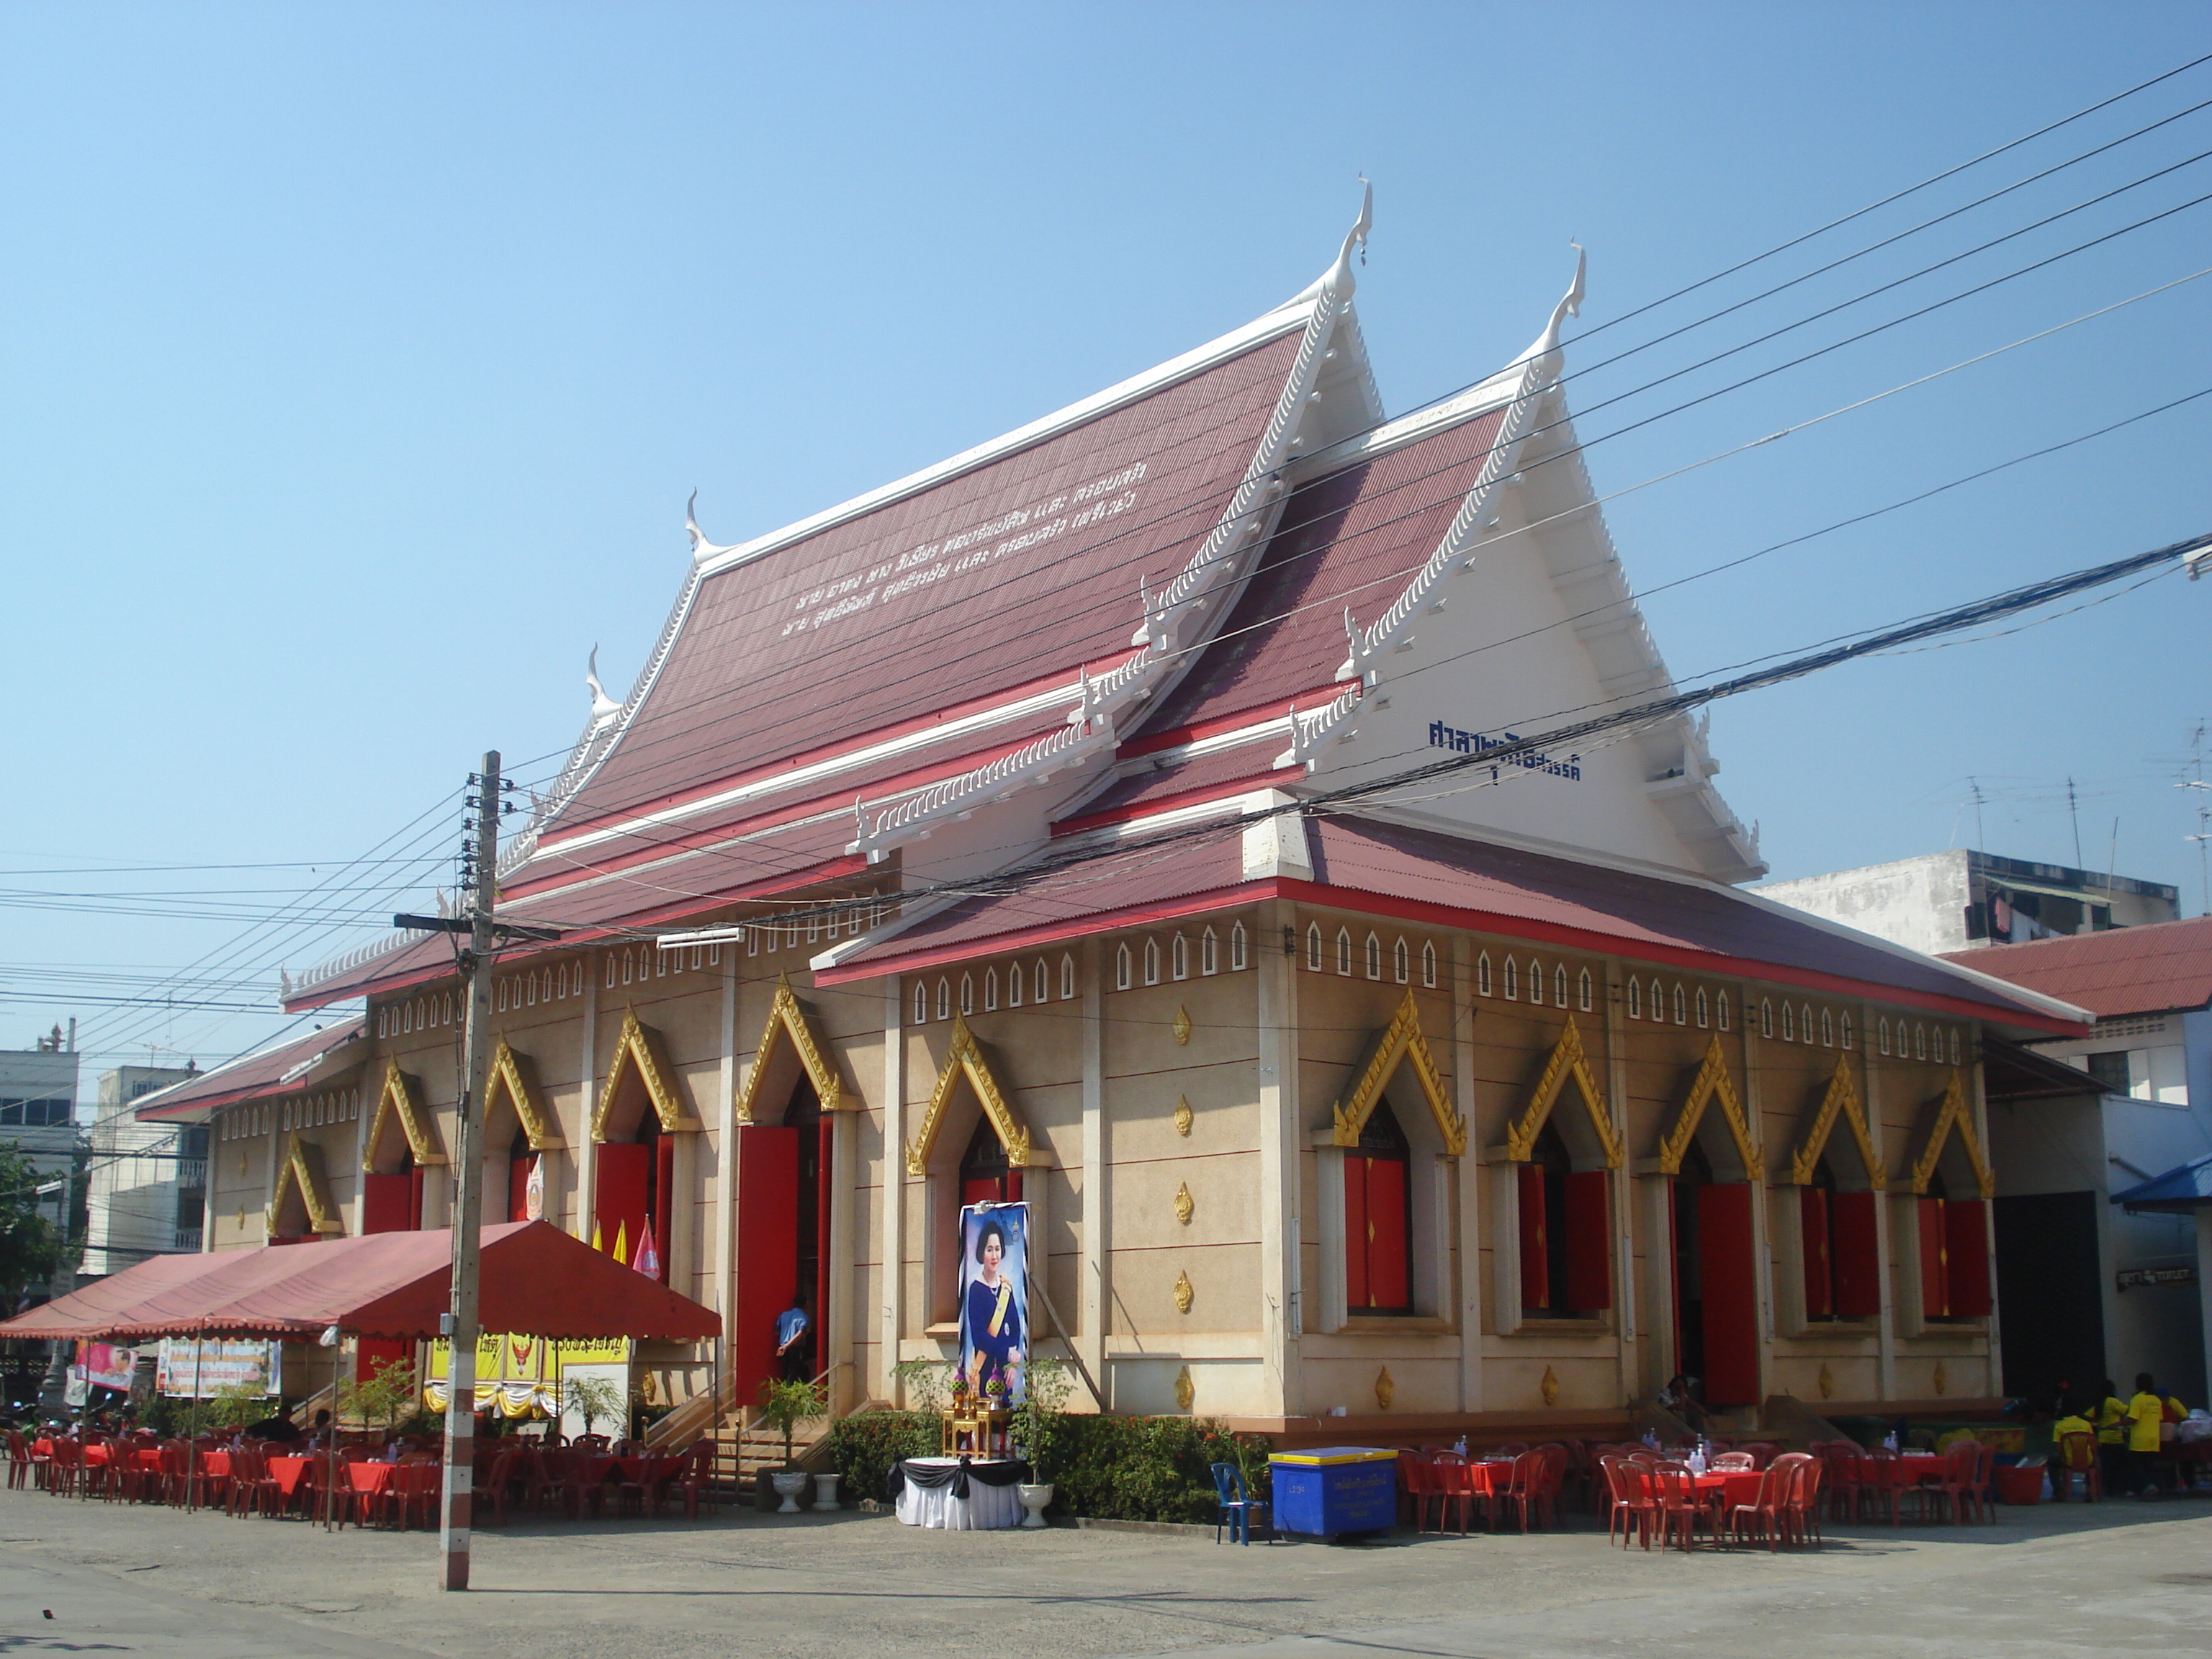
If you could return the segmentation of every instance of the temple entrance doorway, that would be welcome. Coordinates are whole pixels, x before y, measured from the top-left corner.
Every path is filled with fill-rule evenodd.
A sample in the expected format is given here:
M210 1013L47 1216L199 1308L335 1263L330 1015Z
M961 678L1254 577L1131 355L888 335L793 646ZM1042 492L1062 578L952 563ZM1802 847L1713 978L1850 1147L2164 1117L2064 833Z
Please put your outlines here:
M1679 1172L1670 1183L1673 1243L1672 1260L1677 1373L1699 1379L1705 1404L1717 1407L1756 1404L1759 1400L1756 1285L1752 1231L1751 1184L1743 1179L1721 1179L1715 1161L1705 1141L1713 1127L1713 1114L1684 1151Z
M811 1080L802 1073L792 1088L779 1122L754 1122L738 1133L739 1255L732 1352L733 1381L740 1402L753 1400L762 1382L783 1374L784 1364L776 1353L775 1321L797 1296L809 1319L805 1375L815 1376L823 1369L827 1325L831 1186L829 1179L835 1115L824 1111Z

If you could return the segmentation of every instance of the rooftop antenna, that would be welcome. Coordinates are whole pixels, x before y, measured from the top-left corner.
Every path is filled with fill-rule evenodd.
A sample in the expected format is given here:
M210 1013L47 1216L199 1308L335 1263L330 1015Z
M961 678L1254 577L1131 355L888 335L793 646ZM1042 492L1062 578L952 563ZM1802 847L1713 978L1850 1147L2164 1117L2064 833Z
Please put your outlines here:
M2201 915L2212 915L2212 787L2205 778L2205 742L2208 724L2201 718L2191 738L2196 777L2176 786L2197 791L2197 833L2183 838L2197 845L2200 858Z
M2076 870L2084 867L2079 826L2075 780L2069 775L2066 781L2069 817L2072 824Z
M1970 786L1976 817L1976 845L1978 849L1986 850L1987 843L1984 828L1983 811L1984 794L1977 779L1970 777Z

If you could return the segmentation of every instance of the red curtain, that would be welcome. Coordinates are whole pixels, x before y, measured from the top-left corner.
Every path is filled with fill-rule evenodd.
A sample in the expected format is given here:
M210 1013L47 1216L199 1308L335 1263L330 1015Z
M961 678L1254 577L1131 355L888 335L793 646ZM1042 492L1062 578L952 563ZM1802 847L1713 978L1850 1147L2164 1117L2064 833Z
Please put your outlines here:
M738 1267L732 1345L732 1370L738 1401L751 1401L761 1382L781 1373L775 1353L775 1320L791 1304L798 1274L799 1129L755 1125L738 1131Z
M1878 1316L1881 1308L1881 1278L1876 1218L1877 1195L1871 1192L1836 1193L1829 1202L1833 1277L1833 1313L1844 1319L1865 1319Z
M811 1314L815 1340L812 1352L817 1372L829 1364L829 1315L831 1298L831 1209L834 1193L833 1154L836 1118L826 1111L818 1119L816 1191L816 1273ZM1036 1247L1035 1270L1042 1274L1045 1267L1045 1253L1041 1243ZM1018 1196L1018 1176L1011 1170L1008 1176L1015 1191L1009 1196Z
M1942 1200L1924 1197L1916 1200L1916 1215L1920 1256L1920 1279L1923 1318L1946 1317L1950 1312L1945 1232Z
M419 1212L415 1203L416 1184L410 1171L390 1174L366 1174L362 1179L360 1230L362 1234L418 1230Z
M669 1283L674 1201L674 1163L675 1142L673 1135L663 1134L654 1143L654 1178L652 1219L659 1269L655 1278L663 1284Z
M1752 1186L1746 1182L1699 1186L1698 1197L1699 1273L1702 1281L1705 1394L1710 1406L1733 1406L1759 1403L1758 1322L1752 1223Z
M533 1155L512 1158L509 1164L507 1220L520 1221L527 1219L527 1189L529 1178L538 1162L537 1158Z
M1601 1310L1611 1306L1609 1181L1607 1170L1570 1173L1565 1179L1565 1263L1567 1307L1577 1312Z
M1522 1300L1524 1310L1542 1311L1549 1308L1551 1297L1549 1283L1544 1171L1540 1166L1525 1164L1517 1166Z
M644 1145L609 1143L598 1146L594 1217L603 1248L611 1253L620 1241L626 1261L634 1258L642 1243L648 1207L648 1188L651 1177L651 1149Z
M1942 1207L1947 1249L1947 1279L1950 1315L1956 1317L1985 1317L1991 1310L1986 1206L1981 1200L1946 1200Z
M1830 1224L1826 1192L1810 1186L1800 1188L1801 1226L1805 1310L1808 1317L1825 1317L1834 1313L1833 1279L1830 1253Z

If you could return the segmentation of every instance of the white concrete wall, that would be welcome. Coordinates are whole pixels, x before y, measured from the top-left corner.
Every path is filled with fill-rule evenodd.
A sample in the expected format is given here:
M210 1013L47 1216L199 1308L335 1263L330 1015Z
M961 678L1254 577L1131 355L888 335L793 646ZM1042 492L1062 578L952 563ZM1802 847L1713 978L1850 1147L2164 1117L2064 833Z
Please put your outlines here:
M1961 950L1968 945L1964 913L1971 897L1967 852L1960 849L1847 871L1765 884L1753 890L1773 900L1928 954Z

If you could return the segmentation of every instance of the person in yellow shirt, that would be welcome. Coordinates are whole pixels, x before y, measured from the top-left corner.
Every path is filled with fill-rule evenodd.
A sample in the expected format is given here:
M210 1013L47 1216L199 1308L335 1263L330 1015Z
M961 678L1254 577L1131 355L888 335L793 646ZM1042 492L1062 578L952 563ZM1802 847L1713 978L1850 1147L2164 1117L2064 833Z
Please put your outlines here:
M2051 1454L2050 1465L2055 1497L2061 1502L2069 1499L2072 1477L2076 1471L2067 1462L2067 1437L2076 1435L2091 1436L2093 1456L2095 1428L2083 1413L2088 1408L2085 1403L2063 1398L2058 1404L2059 1416L2051 1426Z
M2127 1486L2129 1455L2126 1448L2129 1408L2118 1394L2116 1382L2108 1378L2104 1381L2101 1395L2091 1413L2096 1424L2097 1449L2104 1487L2107 1494L2118 1495Z
M2150 1373L2139 1373L2136 1379L2136 1393L2127 1404L2128 1438L2131 1482L2140 1498L2155 1498L2160 1495L2154 1467L2161 1449L2160 1426L2165 1419L2165 1400L2157 1392Z

